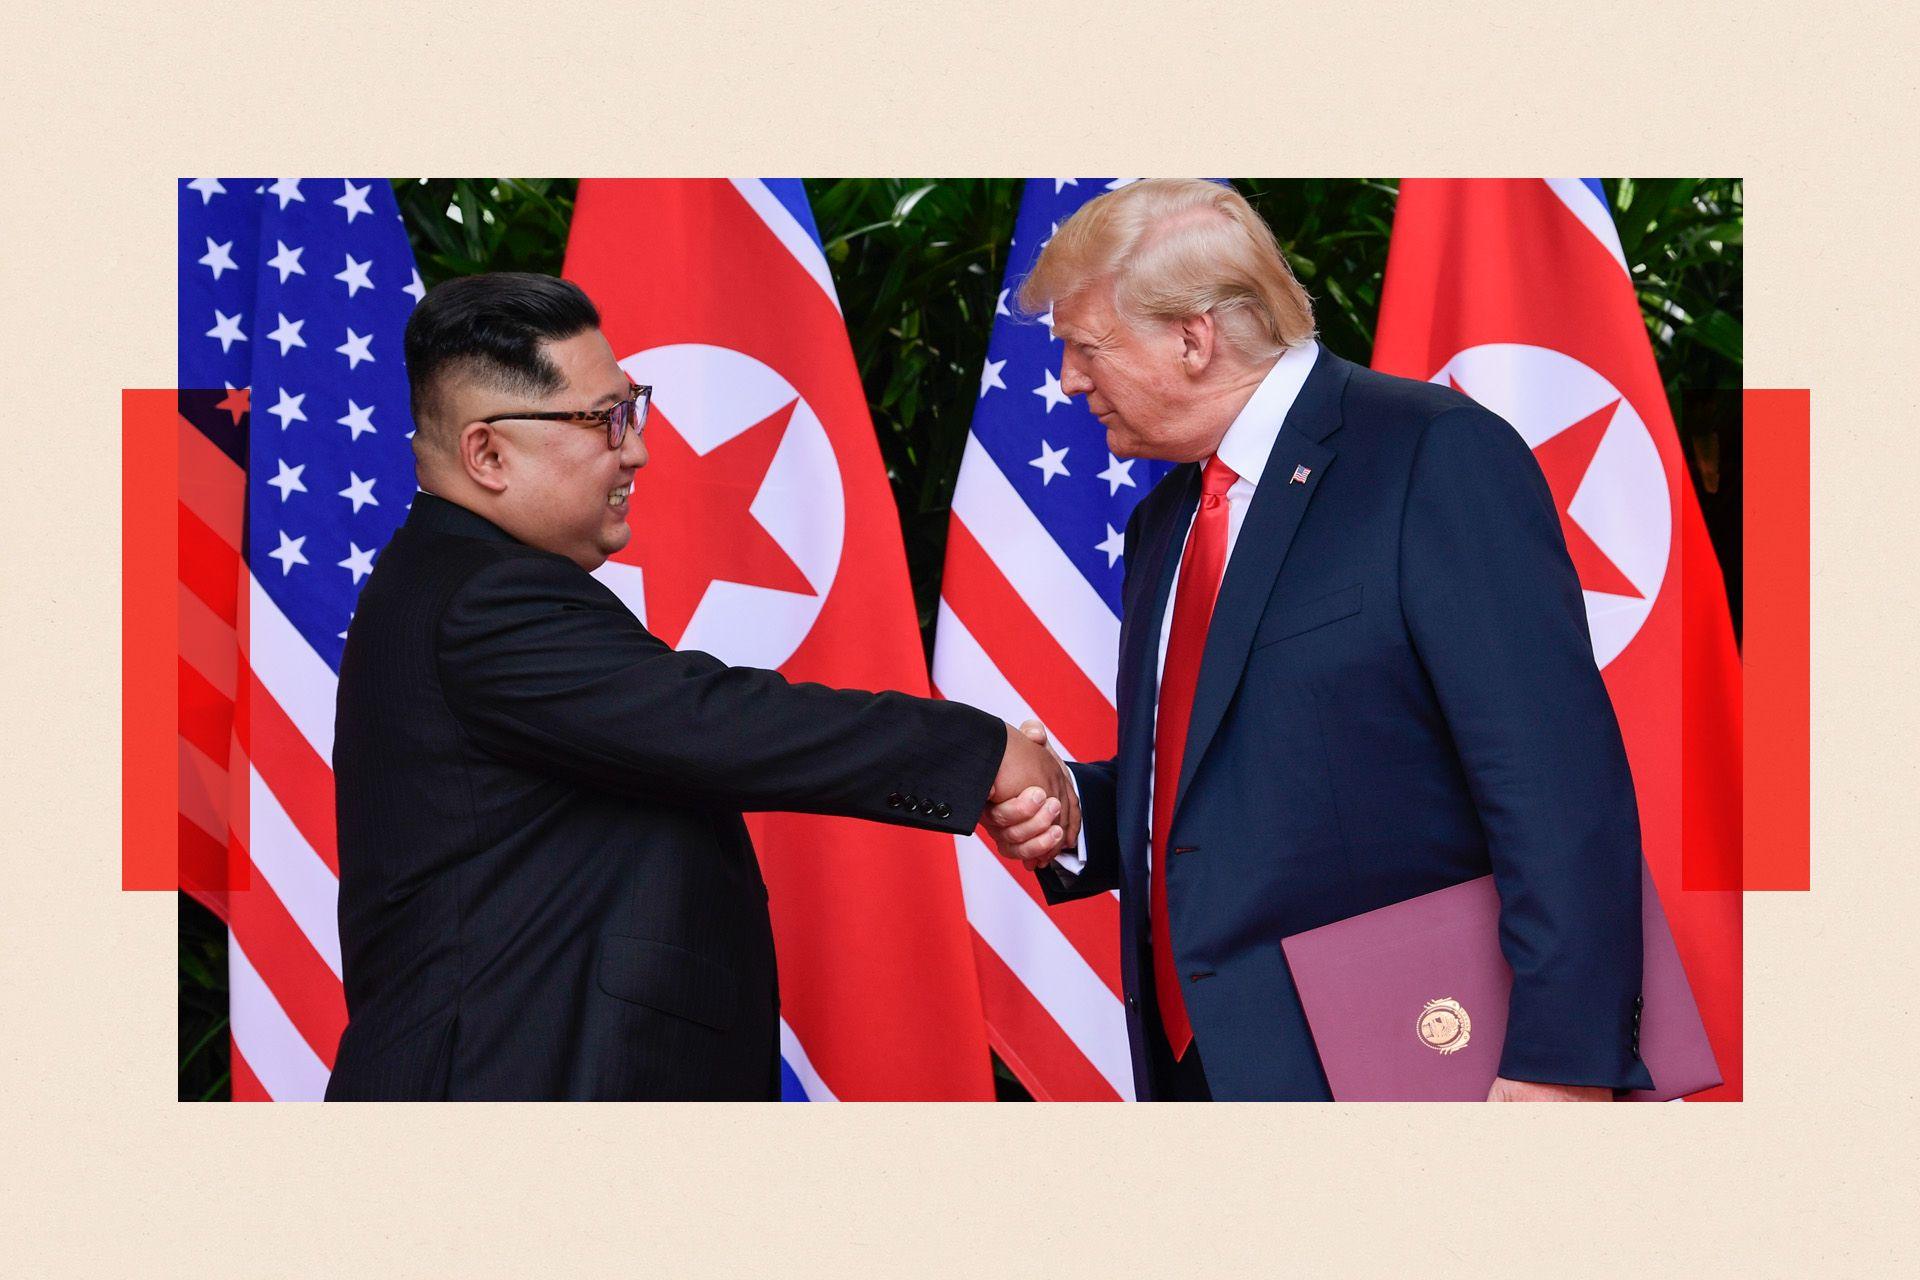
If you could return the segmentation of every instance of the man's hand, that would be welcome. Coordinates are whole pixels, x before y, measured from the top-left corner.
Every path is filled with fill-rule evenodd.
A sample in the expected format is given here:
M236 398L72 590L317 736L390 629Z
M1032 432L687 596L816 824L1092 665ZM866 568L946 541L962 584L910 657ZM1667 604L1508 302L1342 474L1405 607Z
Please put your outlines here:
M1498 1077L1494 1081L1487 1100L1491 1102L1606 1102L1614 1100L1613 1089L1602 1087L1557 1085L1514 1080Z
M1048 866L1060 852L1077 844L1081 818L1073 783L1058 755L1048 746L1045 728L1031 719L1017 731L1009 727L1006 754L980 819L1003 857L1018 860L1031 869Z

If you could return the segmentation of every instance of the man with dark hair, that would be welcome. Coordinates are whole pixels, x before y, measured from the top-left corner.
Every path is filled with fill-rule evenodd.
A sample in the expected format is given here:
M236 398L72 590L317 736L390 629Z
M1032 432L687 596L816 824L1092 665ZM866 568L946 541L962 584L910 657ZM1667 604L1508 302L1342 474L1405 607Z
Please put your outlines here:
M329 1099L777 1098L778 1000L766 893L740 811L774 809L840 814L958 833L971 829L988 802L1043 794L1066 839L1078 828L1071 786L1050 754L990 716L960 704L802 684L662 644L589 571L627 543L629 491L648 455L641 438L651 389L633 386L614 359L592 304L574 284L549 277L506 273L453 280L429 292L410 320L406 337L420 494L363 589L342 658L335 739L340 867L340 929L348 1019L329 1086Z

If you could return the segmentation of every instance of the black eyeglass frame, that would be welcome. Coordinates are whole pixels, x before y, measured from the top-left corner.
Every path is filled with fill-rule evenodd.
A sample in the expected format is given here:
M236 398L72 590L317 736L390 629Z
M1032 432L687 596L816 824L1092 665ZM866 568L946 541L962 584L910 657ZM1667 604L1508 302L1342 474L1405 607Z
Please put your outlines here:
M630 429L637 434L643 431L648 416L653 386L630 383L631 396L601 410L571 411L531 411L502 413L480 419L480 423L489 424L512 420L564 422L582 426L597 425L606 429L609 449L620 449L626 431Z

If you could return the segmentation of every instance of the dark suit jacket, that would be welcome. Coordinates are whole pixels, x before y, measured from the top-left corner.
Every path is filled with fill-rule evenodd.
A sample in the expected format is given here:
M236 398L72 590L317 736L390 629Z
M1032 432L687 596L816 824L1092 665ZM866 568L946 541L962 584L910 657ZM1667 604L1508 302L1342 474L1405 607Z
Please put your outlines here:
M1549 490L1523 439L1505 422L1452 390L1371 372L1322 351L1284 423L1235 544L1209 630L1183 764L1168 861L1169 922L1186 1004L1215 1098L1319 1099L1330 1096L1280 945L1285 936L1492 872L1502 897L1501 943L1515 973L1502 1075L1552 1083L1644 1088L1649 1080L1634 1051L1641 965L1638 815L1623 742L1590 646L1582 597ZM1197 466L1172 470L1136 509L1126 531L1126 577L1118 675L1119 747L1113 761L1074 766L1085 813L1087 868L1078 878L1043 871L1041 885L1055 902L1117 888L1121 894L1123 978L1136 1077L1142 1097L1155 1097L1143 1018L1154 1006L1147 928L1149 797L1158 633L1199 487Z
M957 833L972 829L1004 751L1004 726L963 705L790 683L771 671L729 667L702 652L676 652L648 633L608 589L564 558L528 547L467 510L422 492L362 591L341 662L334 756L341 877L339 915L348 1015L328 1098L773 1098L779 1093L776 971L765 889L740 811L774 809L851 815Z

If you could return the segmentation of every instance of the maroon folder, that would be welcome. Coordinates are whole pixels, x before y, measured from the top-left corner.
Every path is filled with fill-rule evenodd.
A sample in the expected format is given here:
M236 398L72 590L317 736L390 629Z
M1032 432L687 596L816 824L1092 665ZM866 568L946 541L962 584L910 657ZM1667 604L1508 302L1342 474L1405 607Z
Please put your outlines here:
M1282 942L1333 1096L1337 1100L1477 1101L1486 1099L1502 1055L1512 975L1498 944L1499 898L1490 875L1288 937ZM1639 1050L1656 1087L1627 1093L1627 1100L1663 1102L1717 1086L1722 1080L1654 886L1643 864L1643 982Z

